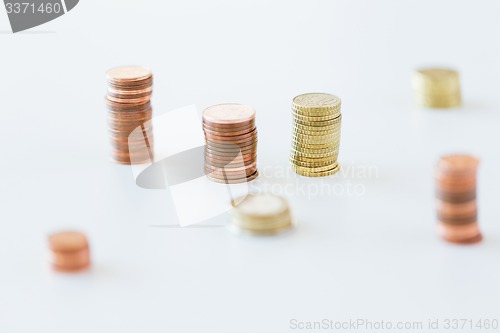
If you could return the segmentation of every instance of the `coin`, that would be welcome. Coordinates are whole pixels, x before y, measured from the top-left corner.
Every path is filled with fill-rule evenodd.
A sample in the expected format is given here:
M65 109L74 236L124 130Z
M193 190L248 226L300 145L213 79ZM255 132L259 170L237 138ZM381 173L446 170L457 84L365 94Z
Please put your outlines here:
M482 236L479 230L477 222L461 225L457 225L449 224L439 221L438 222L438 232L441 237L446 241L454 243L469 244L478 242L482 240Z
M307 93L295 97L292 102L292 119L293 123L291 139L290 162L293 170L297 173L304 176L327 176L336 172L339 168L337 162L338 152L340 141L341 111L341 99L331 94L319 93Z
M249 182L253 180L258 177L258 171L254 171L256 172L252 174L245 177L233 179L225 177L221 177L215 176L210 173L206 174L207 178L208 178L213 181L218 183L229 184L236 184L245 182Z
M225 182L229 184L249 181L257 177L256 157L257 139L257 130L255 126L255 111L252 107L244 105L232 103L215 105L207 108L203 111L202 124L205 137L205 171L209 179L219 182Z
M412 83L415 94L415 100L417 104L427 107L445 108L458 106L461 102L461 95L460 90L459 75L457 71L449 68L423 68L415 71L412 78Z
M112 157L115 162L122 164L132 164L149 162L153 159L152 152L153 135L151 126L152 110L151 106L152 82L152 73L149 69L139 66L124 66L110 69L106 72L106 76L108 83L107 95L104 100L108 111L108 127L110 135L112 149L111 150Z
M203 112L203 119L208 125L213 124L212 126L215 126L225 124L231 125L244 124L248 123L254 120L255 115L255 111L252 107L245 105L233 103L229 103L223 104L216 105L206 108Z
M236 232L241 232L258 235L279 233L293 227L290 210L287 202L285 198L277 195L266 193L255 193L236 198L231 201L233 209L230 211L232 218L228 226L229 229Z
M477 220L478 211L476 197L476 176L479 160L474 156L462 154L455 154L442 156L438 161L436 165L435 172L437 208L438 233L444 240L459 243L467 243L479 241L482 237L479 231Z
M340 112L341 100L337 96L325 93L307 93L296 96L293 100L292 105L292 109L300 112L304 114L318 115L320 116L326 114L334 113L335 114Z
M74 231L65 231L54 233L48 236L48 245L51 252L51 262L53 270L71 272L78 271L87 268L90 264L89 246L87 239L84 234Z

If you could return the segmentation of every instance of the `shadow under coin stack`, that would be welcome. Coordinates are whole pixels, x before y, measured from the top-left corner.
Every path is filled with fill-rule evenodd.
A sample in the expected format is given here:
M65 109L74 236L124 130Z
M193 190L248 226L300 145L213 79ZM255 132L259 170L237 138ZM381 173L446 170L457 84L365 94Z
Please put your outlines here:
M415 72L412 80L416 103L424 107L437 108L448 108L458 106L461 102L461 97L459 79L459 75L457 71L446 68L427 68L425 69L420 69Z
M482 237L479 230L477 220L476 185L476 174L479 161L475 157L467 155L448 155L442 157L438 162L435 175L437 192L437 213L439 234L444 240L456 243L472 243L480 241Z
M111 69L106 72L106 76L108 83L108 92L105 100L108 110L108 117L109 131L112 147L112 158L117 162L123 164L134 164L150 162L153 158L152 153L152 144L153 138L151 121L152 115L152 110L150 101L152 93L152 73L149 69L138 66L125 66Z
M258 174L256 161L257 157L257 130L255 126L255 110L250 106L238 104L220 104L206 108L203 112L203 128L206 142L205 149L205 172L208 178L215 182L231 184L247 182L256 178Z
M292 220L290 210L287 202L283 197L270 194L250 194L234 199L231 203L234 208L231 211L232 220L228 227L231 231L255 234L274 234L289 229L292 225Z
M79 232L71 231L63 231L65 232L60 232L49 235L48 240L49 247L51 251L52 260L51 261L53 269L57 271L74 272L86 269L90 264L89 246L85 235Z
M293 170L299 175L311 177L318 177L331 175L335 173L340 169L337 160L339 152L341 121L341 99L331 94L321 93L310 93L297 96L293 99L292 112L293 127L292 134L292 141L290 157L290 162Z

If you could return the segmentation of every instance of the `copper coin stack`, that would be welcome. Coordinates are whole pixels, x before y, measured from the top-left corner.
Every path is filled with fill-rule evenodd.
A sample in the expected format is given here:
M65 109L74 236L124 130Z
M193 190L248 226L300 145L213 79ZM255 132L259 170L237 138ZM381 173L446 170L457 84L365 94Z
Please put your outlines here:
M479 162L477 158L469 155L448 155L440 158L437 164L435 177L437 190L437 213L439 233L444 240L456 243L472 243L480 241L482 237L478 227L477 218L476 185L476 175Z
M80 271L89 267L90 263L89 245L86 236L80 232L72 231L63 231L65 232L60 232L49 235L48 240L49 247L51 251L52 262L52 268L57 271L70 272Z
M152 73L149 69L139 66L124 66L111 69L106 72L106 76L108 84L108 91L105 100L108 111L108 120L112 149L112 158L117 162L123 164L135 164L148 162L152 160L152 141L153 137L151 124L152 112L151 104L152 86Z
M252 107L245 105L231 103L229 104L221 104L208 107L203 112L203 128L206 142L205 149L205 172L208 178L216 182L230 184L247 182L255 179L258 175L256 159L257 159L257 130L255 126L255 111Z

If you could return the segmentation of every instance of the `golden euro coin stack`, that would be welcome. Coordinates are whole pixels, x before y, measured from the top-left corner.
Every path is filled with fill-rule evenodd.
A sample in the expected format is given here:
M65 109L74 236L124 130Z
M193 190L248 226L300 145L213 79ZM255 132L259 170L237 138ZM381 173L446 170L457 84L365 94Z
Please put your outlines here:
M292 221L290 209L288 203L283 197L271 194L248 194L248 195L236 198L231 203L233 207L231 211L231 221L228 228L233 231L260 235L273 234L286 230L292 227Z
M318 177L331 175L335 173L339 170L339 165L337 161L339 150L341 126L341 100L336 96L324 93L308 93L297 96L293 99L292 110L292 118L293 122L292 139L290 158L290 162L293 170L299 175L311 177Z
M57 271L70 272L76 272L88 268L90 265L90 254L88 242L86 236L80 232L72 231L63 231L65 232L60 232L49 235L48 240L48 244L51 251L51 260L52 268Z
M478 227L477 218L476 185L476 174L479 161L475 157L468 155L448 155L443 157L437 162L435 178L436 183L438 231L442 238L447 241L457 243L472 243L480 241L482 237Z
M111 69L106 72L106 76L108 84L108 89L105 101L108 111L108 122L112 148L112 158L117 162L123 164L132 164L148 162L152 160L152 141L153 137L151 124L152 110L150 101L152 93L152 73L149 69L138 66L124 66Z
M205 109L202 114L204 135L206 143L204 152L205 170L207 177L213 181L221 183L232 184L247 182L254 179L258 176L257 165L257 130L255 124L255 110L250 106L232 103L211 106Z
M416 103L424 107L437 108L450 108L460 105L461 101L461 96L459 78L458 72L452 69L444 68L426 68L416 70L413 76L412 81Z

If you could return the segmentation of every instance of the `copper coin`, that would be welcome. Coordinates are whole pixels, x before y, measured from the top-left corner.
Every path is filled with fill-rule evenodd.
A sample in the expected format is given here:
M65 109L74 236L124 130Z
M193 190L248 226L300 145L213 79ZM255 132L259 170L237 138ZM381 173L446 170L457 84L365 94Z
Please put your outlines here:
M244 134L227 136L223 136L213 135L214 134L207 132L209 131L205 131L205 136L207 140L214 141L226 141L235 142L246 139L252 138L257 136L257 130L255 129L250 132Z
M107 95L104 99L105 103L107 107L113 110L122 111L128 110L133 109L131 110L142 108L147 108L151 107L150 100L143 101L140 103L121 103L110 100Z
M205 165L214 168L223 168L229 170L235 168L249 167L256 163L256 159L252 159L247 161L241 162L221 163L214 161L208 162L207 161Z
M254 159L243 163L221 164L223 165L219 166L212 164L205 164L205 169L208 169L216 171L221 170L231 171L243 170L256 167L256 160Z
M256 146L257 142L257 139L253 139L248 141L238 143L230 142L223 143L221 142L217 142L207 141L205 144L206 147L213 150L226 151L230 152L240 150L246 150Z
M258 177L258 171L255 172L255 173L243 178L235 179L220 178L214 177L209 174L207 174L207 178L215 182L226 184L236 184L240 183L249 182L253 180Z
M77 251L88 247L88 242L86 237L83 233L75 231L65 231L61 232L54 233L48 236L48 240L49 248L54 251L62 252L66 252Z
M106 72L106 77L109 82L115 82L123 84L124 83L131 83L139 81L143 81L148 79L152 77L152 73L150 69L140 66L123 66L119 67L113 68Z
M250 122L254 120L255 116L255 111L252 107L245 105L234 103L227 103L225 104L214 105L205 109L202 114L203 119L207 125L211 126L215 126L225 124L233 126L237 125L241 126Z
M467 202L458 204L454 203L450 203L445 201L437 200L436 205L439 213L445 216L466 216L477 213L477 204L476 200L472 200Z
M203 120L202 123L202 128L206 130L216 131L227 132L234 132L246 130L255 128L255 120L253 120L249 122L247 122L242 125L220 124L210 124Z
M205 148L205 156L213 157L222 159L233 160L239 156L241 155L242 157L246 155L255 155L256 157L256 149L251 149L236 151L219 151L210 149L206 147Z
M217 168L205 167L205 172L210 174L215 177L223 177L229 179L241 178L244 174L248 175L252 174L258 169L255 167L247 168L243 168L240 170L226 170L222 168Z
M205 126L204 124L203 128L204 132L207 132L214 135L223 136L228 136L239 135L248 133L252 131L256 128L255 125L228 129L226 128L220 128Z
M134 99L121 99L113 97L108 95L107 98L112 101L117 103L130 104L142 104L147 102L150 101L151 97L152 96L148 96Z
M441 222L438 222L438 231L442 238L447 241L455 243L474 243L480 241L482 237L478 227L477 222L472 223L464 225L452 225Z
M251 153L242 155L228 156L212 155L214 154L205 153L204 156L206 161L217 161L221 163L227 162L228 163L233 162L246 161L251 159L255 159L258 155L255 153Z
M471 190L464 192L456 192L444 191L440 189L436 190L436 196L437 198L447 202L454 203L462 203L474 200L476 199L476 190Z
M51 262L54 269L61 271L70 271L79 270L88 267L90 263L90 257L88 247L78 251L68 252L52 252L51 257Z
M479 160L475 157L470 155L460 154L453 155L447 155L440 158L437 165L437 170L440 172L460 174L464 174L475 172L479 164Z
M206 142L208 142L222 145L233 144L243 145L250 142L258 140L257 139L257 134L256 132L252 132L248 137L238 138L239 137L233 138L232 137L229 141L225 136L224 138L226 139L217 139L207 136L206 137Z

